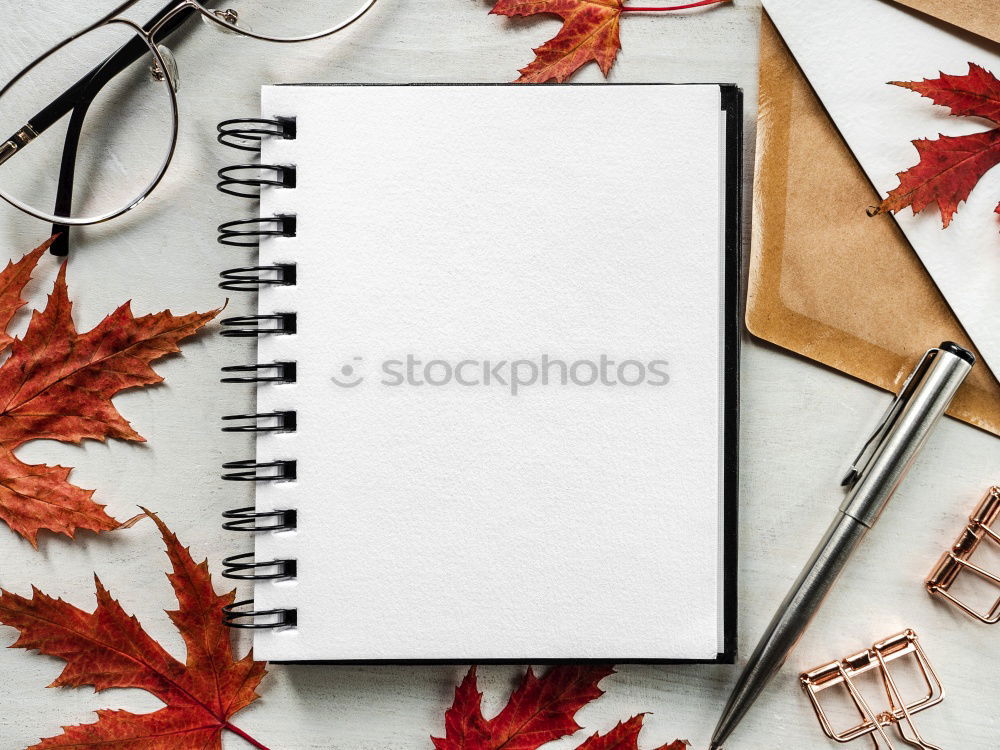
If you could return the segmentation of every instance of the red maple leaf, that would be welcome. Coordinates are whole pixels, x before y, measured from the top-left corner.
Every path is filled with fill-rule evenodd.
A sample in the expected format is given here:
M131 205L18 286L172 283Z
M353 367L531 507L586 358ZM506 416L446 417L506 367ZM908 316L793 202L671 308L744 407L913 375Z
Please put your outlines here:
M639 714L625 722L621 722L605 735L596 734L587 739L583 744L579 746L578 750L638 750L638 736L643 724L644 714ZM681 739L659 747L654 750L688 750L689 744Z
M98 691L119 687L144 689L161 700L166 706L152 713L138 714L120 710L100 710L97 723L64 727L64 734L43 740L28 750L135 748L146 750L220 750L222 729L234 731L260 749L265 747L229 722L232 716L258 698L255 689L266 673L263 663L253 661L251 653L237 660L232 651L228 628L222 623L223 607L234 602L235 592L219 595L213 588L207 562L195 563L190 552L155 514L144 511L159 527L173 571L167 575L178 601L178 609L167 613L183 638L188 655L184 664L172 656L129 615L96 578L97 608L91 614L60 599L54 599L34 588L31 600L0 589L0 623L16 628L21 634L12 647L34 649L67 662L64 670L49 687L92 687Z
M13 452L27 441L41 438L76 443L88 438L102 441L112 438L137 441L144 440L118 412L110 400L120 390L162 382L148 363L178 349L178 342L191 335L213 318L219 310L175 316L169 311L135 318L126 302L87 333L79 333L74 326L66 282L66 264L61 266L45 311L34 311L23 339L11 338L5 331L16 311L24 304L20 294L47 247L48 242L0 271L0 352L10 349L9 357L0 368L0 519L37 547L37 533L44 528L72 537L78 529L105 531L123 526L92 500L93 490L85 490L68 483L69 467L23 464Z
M574 733L581 728L574 717L581 708L603 694L597 683L615 670L602 666L553 666L540 679L528 668L521 682L499 714L488 720L483 716L481 706L482 694L478 691L475 666L471 668L456 690L453 704L445 714L446 737L432 739L436 750L535 750L546 743ZM605 735L595 734L579 746L578 750L638 750L637 739L644 717L640 714L618 725ZM684 750L687 743L676 741L656 750Z
M620 15L627 12L650 12L682 10L725 2L729 0L703 0L667 7L626 7L623 0L497 0L490 13L512 17L551 14L563 18L563 26L555 37L534 50L536 59L520 71L519 83L541 83L554 79L560 83L586 63L596 61L606 77L621 48L619 33Z
M916 214L932 204L938 204L944 227L949 225L961 202L965 201L984 174L1000 162L1000 127L990 130L956 137L940 135L938 139L920 139L913 142L920 156L919 164L897 175L900 183L877 208L876 213L887 211L896 212L909 205ZM970 61L968 74L960 76L941 74L939 78L913 82L892 82L892 84L910 89L930 99L936 104L949 107L952 115L980 117L1000 126L1000 81L990 72ZM995 211L1000 213L1000 204Z

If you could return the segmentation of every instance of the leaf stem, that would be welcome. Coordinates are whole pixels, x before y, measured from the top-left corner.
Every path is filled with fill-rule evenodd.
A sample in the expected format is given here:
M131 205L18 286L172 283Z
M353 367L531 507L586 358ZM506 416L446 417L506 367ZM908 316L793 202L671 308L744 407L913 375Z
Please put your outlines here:
M682 10L726 2L730 0L698 0L698 1L680 5L659 7L645 7L625 6L621 8L621 12L661 12Z
M227 721L224 726L227 729L238 735L259 750L269 750L267 747L239 728Z

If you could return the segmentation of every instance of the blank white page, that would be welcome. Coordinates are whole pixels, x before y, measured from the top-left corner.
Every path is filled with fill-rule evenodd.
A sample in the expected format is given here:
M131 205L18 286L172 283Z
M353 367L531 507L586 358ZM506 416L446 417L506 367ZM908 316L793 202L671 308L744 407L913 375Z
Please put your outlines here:
M263 116L296 117L295 140L266 139L261 161L297 166L296 188L264 190L261 215L296 214L297 237L266 240L260 248L261 264L295 263L298 283L261 291L260 312L296 312L299 332L260 338L258 360L297 362L297 383L258 388L258 411L296 410L297 431L258 437L258 460L295 459L297 480L258 486L258 509L296 508L298 529L258 536L257 560L297 559L295 579L256 584L256 609L296 608L298 627L257 633L254 653L265 660L380 660L715 659L720 645L724 130L718 86L282 86L263 89Z

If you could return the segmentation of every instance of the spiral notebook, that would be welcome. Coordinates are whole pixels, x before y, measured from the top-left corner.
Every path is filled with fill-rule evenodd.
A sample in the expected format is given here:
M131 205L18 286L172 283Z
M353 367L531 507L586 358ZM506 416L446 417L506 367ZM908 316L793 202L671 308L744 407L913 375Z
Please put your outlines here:
M637 85L540 87L497 85L293 85L264 87L261 118L220 124L221 142L260 154L260 163L223 169L221 190L260 199L260 217L223 224L220 242L246 246L248 263L223 274L226 289L258 291L258 315L225 320L223 333L257 343L257 364L227 368L227 381L257 385L257 415L227 426L257 432L257 458L227 463L227 478L255 482L257 506L227 513L227 529L252 532L256 547L226 560L228 577L253 580L253 598L228 609L228 624L255 628L255 656L271 661L384 662L732 661L735 641L735 596L741 94L731 85Z

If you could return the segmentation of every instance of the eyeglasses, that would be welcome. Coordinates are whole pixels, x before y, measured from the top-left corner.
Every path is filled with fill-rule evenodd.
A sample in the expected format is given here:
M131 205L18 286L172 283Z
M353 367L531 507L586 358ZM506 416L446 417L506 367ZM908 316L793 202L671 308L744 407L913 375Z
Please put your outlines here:
M119 217L139 205L160 183L174 155L179 125L177 94L180 77L175 58L163 42L196 17L219 29L259 40L285 43L309 41L334 34L357 21L377 0L245 0L247 9L211 8L212 0L172 0L143 26L121 16L141 0L126 0L105 16L47 51L17 73L0 90L0 135L14 133L0 143L0 197L18 209L52 224L63 236L55 251L65 255L67 227L98 224Z

